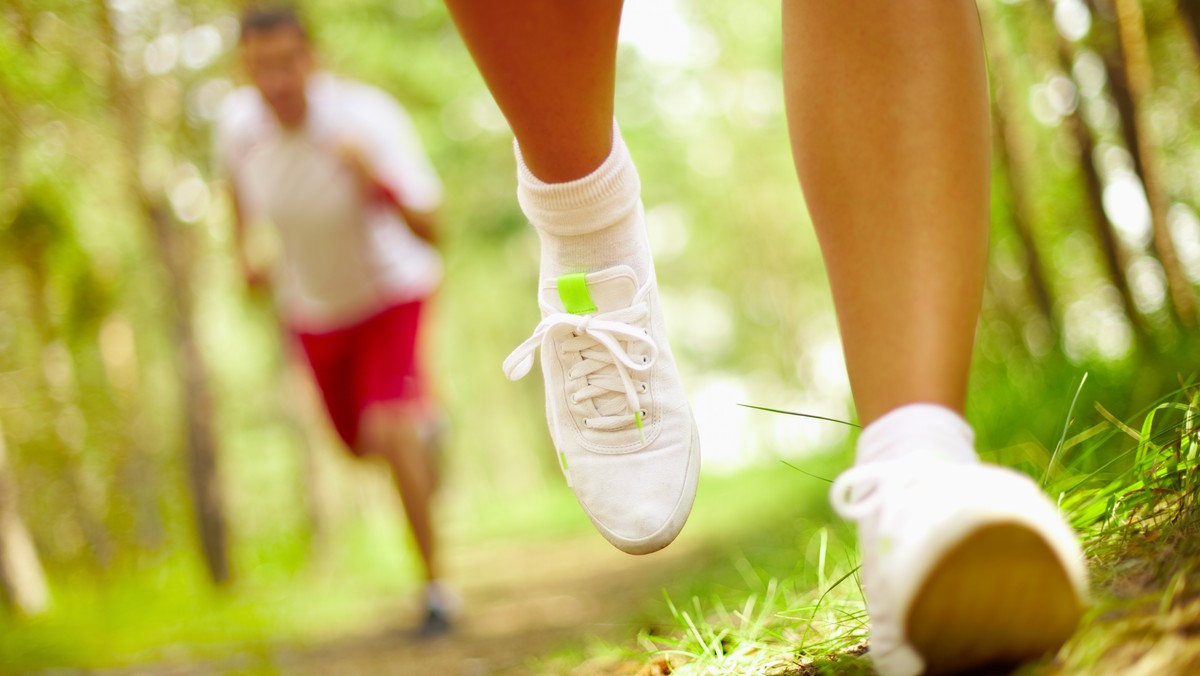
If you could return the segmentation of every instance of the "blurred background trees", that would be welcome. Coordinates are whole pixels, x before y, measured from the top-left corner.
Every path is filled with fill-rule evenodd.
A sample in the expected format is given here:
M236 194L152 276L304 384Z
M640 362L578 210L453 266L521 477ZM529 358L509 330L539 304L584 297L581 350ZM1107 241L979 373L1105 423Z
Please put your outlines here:
M267 570L294 572L338 530L341 543L391 541L402 551L398 518L385 478L338 455L305 379L294 371L267 303L245 294L230 255L230 205L211 169L208 136L222 100L237 84L237 3L229 0L4 0L0 10L0 587L14 612L35 612L47 606L42 572L69 607L80 589L104 588L136 576L252 584ZM1043 465L1080 374L1093 372L1091 395L1131 412L1200 367L1196 295L1200 277L1200 6L1189 0L980 0L991 67L996 158L991 268L969 413L987 448L1022 448L1018 456ZM791 166L781 99L777 2L630 0L623 28L617 111L640 169L665 303L676 332L676 346L705 436L708 471L723 472L828 448L845 439L843 428L751 413L734 405L745 402L849 419L852 413L821 263ZM314 0L303 4L329 68L390 90L408 107L447 186L444 250L448 273L426 342L451 419L446 513L464 532L487 533L494 504L561 488L559 471L543 429L540 384L504 382L498 364L535 324L536 240L516 208L509 134L437 0ZM272 241L266 228L257 234L268 257Z

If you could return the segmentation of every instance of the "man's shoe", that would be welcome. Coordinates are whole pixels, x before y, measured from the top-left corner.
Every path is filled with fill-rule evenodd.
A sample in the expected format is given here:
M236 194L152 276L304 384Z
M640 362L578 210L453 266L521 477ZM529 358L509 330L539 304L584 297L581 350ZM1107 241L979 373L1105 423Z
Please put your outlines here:
M538 297L543 318L532 335L505 360L504 371L512 381L525 376L532 368L535 350L540 349L545 385L549 430L563 471L581 506L600 533L616 547L630 554L646 554L667 546L680 533L695 498L700 460L699 439L667 340L654 279L639 288L632 270L624 265L589 274L573 274L543 281Z
M896 460L865 464L846 471L833 484L831 499L840 515L857 521L862 559L861 576L872 622L870 653L879 672L885 676L952 672L985 665L1018 663L1057 650L1073 633L1086 603L1087 574L1077 537L1036 483L1015 471L978 462L952 462L929 460Z
M462 606L462 599L456 592L441 582L428 582L422 593L424 612L421 624L415 629L417 638L426 639L441 636L451 631Z

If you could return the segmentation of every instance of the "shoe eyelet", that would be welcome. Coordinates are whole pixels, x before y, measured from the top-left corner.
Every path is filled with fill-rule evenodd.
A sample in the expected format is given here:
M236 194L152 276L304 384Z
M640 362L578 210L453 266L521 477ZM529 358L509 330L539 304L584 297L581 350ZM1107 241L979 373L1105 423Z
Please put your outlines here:
M585 418L581 421L585 427L590 427L589 419Z
M644 355L642 357L641 363L644 364L648 364L649 360L648 356Z
M641 417L644 421L648 417L648 413L649 412L644 409L643 409L639 411Z
M648 392L648 384L644 382L640 384L640 391L643 393Z

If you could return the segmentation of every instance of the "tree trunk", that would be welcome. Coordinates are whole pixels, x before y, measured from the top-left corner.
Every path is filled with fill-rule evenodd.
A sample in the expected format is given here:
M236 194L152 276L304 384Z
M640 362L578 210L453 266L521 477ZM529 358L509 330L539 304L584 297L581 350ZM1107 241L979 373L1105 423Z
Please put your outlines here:
M1181 16L1189 32L1193 48L1199 58L1200 56L1200 0L1178 0L1177 5Z
M1129 322L1136 340L1141 347L1150 347L1152 343L1146 323L1133 298L1126 272L1126 259L1114 226L1104 208L1103 201L1104 184L1095 160L1095 138L1078 107L1064 120L1077 145L1079 165L1084 181L1085 212L1101 251L1108 279L1120 296L1123 313ZM1056 41L1055 54L1060 69L1069 73L1072 69L1074 56L1071 44L1052 25L1051 30ZM1051 0L1046 0L1038 6L1044 10L1052 10Z
M19 513L16 496L16 485L8 470L4 434L0 428L0 589L11 606L18 612L25 615L34 615L49 609L50 597L43 570L33 543Z
M1144 20L1139 0L1115 0L1117 25L1128 88L1132 101L1133 126L1136 131L1137 146L1134 150L1141 168L1141 178L1150 208L1154 239L1154 247L1167 279L1168 295L1174 313L1185 327L1196 327L1197 315L1194 292L1188 279L1181 266L1169 228L1168 216L1170 200L1161 177L1161 163L1154 134L1145 112L1152 83L1152 73L1144 28Z
M992 116L995 139L995 160L1002 172L1005 190L1009 199L1012 226L1022 246L1028 269L1027 283L1028 289L1042 318L1046 321L1057 342L1059 334L1052 298L1043 261L1032 229L1029 203L1018 177L1025 175L1025 168L1029 166L1029 157L1027 145L1017 141L1018 132L1010 122L1006 113L1007 100L1002 91L1004 83L993 88ZM994 57L993 66L998 78L1000 69Z
M1095 142L1092 132L1077 111L1068 118L1068 123L1079 147L1080 167L1084 177L1087 209L1098 242L1100 246L1109 278L1120 296L1125 316L1129 320L1135 336L1143 347L1151 344L1145 321L1133 299L1126 274L1126 258L1115 229L1104 208L1103 201L1103 181L1095 162Z
M172 231L176 225L165 205L150 203L141 190L142 204L154 232L154 239L166 271L172 307L169 320L176 347L176 364L183 385L186 434L186 465L196 524L206 564L214 583L223 584L231 581L226 517L220 491L218 455L213 427L214 413L207 374L196 338L192 318L192 306L187 261Z
M196 338L193 324L189 257L179 235L179 227L161 199L155 199L142 187L138 165L142 156L142 129L136 87L123 76L117 57L118 41L106 2L95 0L100 26L107 49L111 105L126 158L126 186L143 214L164 272L170 305L167 319L175 348L174 359L183 392L186 434L185 456L189 487L201 548L210 577L217 584L228 584L232 578L226 517L219 484L219 459L213 427L214 414L207 374Z

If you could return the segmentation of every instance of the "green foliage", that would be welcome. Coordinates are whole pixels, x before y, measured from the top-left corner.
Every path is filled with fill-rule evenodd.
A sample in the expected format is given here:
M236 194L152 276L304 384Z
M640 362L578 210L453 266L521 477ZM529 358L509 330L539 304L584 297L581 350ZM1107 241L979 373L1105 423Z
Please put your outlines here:
M1200 409L1196 386L1190 383L1144 411L1139 429L1114 420L1112 431L1081 443L1074 462L1080 467L1095 468L1085 473L1077 472L1056 481L1064 496L1061 505L1078 529L1093 533L1092 545L1103 546L1108 543L1106 536L1124 537L1182 520L1195 509L1200 473L1200 453L1197 448L1197 419ZM1123 450L1116 451L1128 437Z
M212 638L204 621L176 633L151 631L154 617L196 614L233 627L221 637L290 637L286 602L258 616L248 609L263 587L308 594L310 582L276 583L302 567L311 526L305 514L313 479L300 448L309 441L330 498L330 527L374 535L351 537L347 567L356 574L407 563L400 520L383 476L339 458L312 393L290 373L279 327L261 299L247 299L231 257L229 203L210 167L209 132L222 96L239 83L234 2L84 2L80 0L13 0L0 9L0 427L8 444L19 504L54 584L58 607L49 619L0 625L0 662L86 663L110 640L124 651ZM1041 2L983 2L995 87L1007 95L1005 114L1030 156L1022 168L997 167L990 286L983 312L968 413L989 456L1047 478L1081 526L1113 532L1170 518L1161 497L1195 490L1195 401L1156 402L1179 376L1200 368L1200 333L1177 328L1162 296L1154 249L1128 227L1119 231L1151 339L1139 345L1114 295L1086 214L1081 158L1061 111L1045 115L1048 87L1068 79L1113 179L1128 156L1106 79L1095 92L1064 69L1055 49L1055 25ZM832 418L852 418L846 385L822 361L837 338L822 264L794 176L781 104L777 5L718 0L677 3L683 53L665 57L632 26L620 52L617 113L641 174L667 314L689 321L674 343L687 383L698 394L736 390L745 402ZM513 200L511 137L438 0L312 0L304 4L327 66L392 92L407 106L447 187L443 231L447 278L431 312L430 362L453 425L444 510L468 540L574 532L583 522L565 492L543 425L540 383L504 383L498 364L535 324L536 240ZM847 558L845 538L822 522L796 525L766 581L711 599L709 579L673 595L682 636L672 648L714 668L736 658L803 662L850 647L861 638L861 616ZM216 423L242 587L228 606L201 581L184 478L182 392L171 325L173 303L138 193L172 207L174 243L195 303L193 317L217 403ZM1157 87L1148 102L1182 239L1198 204L1200 74L1169 1L1144 2ZM829 423L762 415L740 449L715 449L743 463L813 450L820 444L788 433ZM1090 375L1079 401L1103 401L1112 419L1136 421L1138 442L1119 445L1120 427L1062 416L1084 371ZM1070 44L1076 60L1113 53L1110 18L1097 15L1088 34ZM1041 318L1034 309L1026 272L1035 252L1045 261L1053 316ZM112 613L126 618L131 607L145 609L141 642L95 631ZM1014 225L1017 192L1029 202L1036 251L1027 250ZM797 550L805 551L801 573L781 566ZM107 8L115 19L111 38L100 13ZM732 517L719 511L703 517L717 524ZM121 77L130 85L125 100L114 85ZM823 534L824 556L808 549Z
M649 661L670 660L675 674L747 674L870 673L863 654L868 631L867 617L861 589L855 585L857 569L852 541L825 525L809 529L809 545L799 550L807 557L790 575L763 581L748 575L743 598L728 594L705 605L696 595L687 606L667 598L668 609L676 625L667 636L641 635L638 642L650 653ZM1063 466L1055 472L1050 494L1059 495L1061 509L1081 534L1101 590L1111 584L1116 574L1103 569L1102 563L1122 564L1137 553L1134 542L1153 532L1153 540L1164 540L1162 529L1183 526L1195 539L1196 497L1200 489L1200 390L1192 383L1167 395L1132 419L1141 429L1126 425L1097 403L1095 412L1077 411L1075 405L1086 381L1084 376L1075 392L1075 400L1062 420L1063 432L1055 452ZM1104 654L1088 648L1087 641L1104 641L1110 647L1120 641L1097 617L1123 605L1105 593L1085 630L1063 652L1071 657L1073 668L1085 671ZM1194 563L1178 560L1168 564L1159 581L1166 607L1175 602L1180 586L1195 572ZM736 560L734 565L751 569L750 560ZM1085 429L1068 437L1067 432L1083 425ZM1049 464L1041 474L1051 475Z

